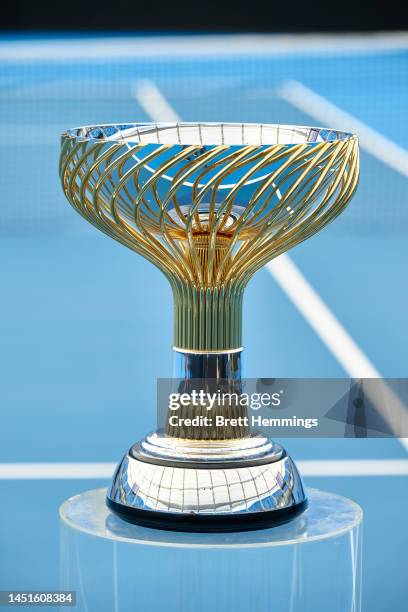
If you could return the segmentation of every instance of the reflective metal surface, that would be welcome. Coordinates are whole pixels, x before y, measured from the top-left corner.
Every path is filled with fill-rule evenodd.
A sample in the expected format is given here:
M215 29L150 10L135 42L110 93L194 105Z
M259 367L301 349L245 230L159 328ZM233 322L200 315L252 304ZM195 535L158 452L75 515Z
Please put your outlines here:
M285 452L282 447L264 436L254 435L243 438L200 440L178 438L152 433L139 443L134 445L129 451L129 455L141 461L145 461L149 463L171 462L175 464L179 463L183 465L199 463L201 468L203 463L208 466L218 464L222 464L234 466L244 462L248 465L270 463L283 458Z
M247 407L239 404L238 399L242 392L241 374L242 370L242 349L224 352L196 352L173 348L173 364L174 376L172 393L181 394L203 393L210 394L215 397L220 394L227 394L230 399L227 403L215 400L209 412L207 403L189 402L178 407L176 423L174 425L170 419L171 411L167 410L163 425L159 422L159 427L163 426L167 435L176 438L195 440L227 440L245 438L249 436L249 428L246 421L247 413ZM222 427L215 426L215 420L218 415L222 415L226 419L234 419L234 426L228 425ZM186 425L187 420L191 420L197 417L204 420L210 415L212 424Z
M242 356L243 348L241 347L234 350L226 351L202 352L195 352L173 347L173 377L181 381L202 379L206 380L213 379L228 380L232 381L236 380L240 381L242 373Z
M108 497L109 506L125 519L154 527L167 527L180 530L225 531L269 526L302 511L306 505L306 497L297 468L283 448L265 436L250 432L248 426L233 426L220 429L215 426L197 427L166 427L166 434L154 432L131 448L122 461L115 475ZM180 350L174 350L174 384L178 392L190 394L194 390L204 389L211 392L221 389L230 394L241 394L241 376L242 352L199 353ZM215 405L211 409L212 416L217 413L235 417L247 415L247 406L233 405ZM179 410L180 417L193 417L207 408L188 403Z
M306 497L300 476L294 463L281 447L265 439L248 439L248 457L243 459L245 443L242 439L234 459L227 455L235 449L226 449L227 445L216 447L213 442L213 453L207 456L201 447L201 460L188 461L189 452L198 457L197 449L185 448L184 459L174 460L175 450L173 457L149 454L151 436L139 446L135 447L125 456L116 473L111 488L108 493L108 500L115 503L111 507L125 518L133 521L153 525L156 512L158 528L164 512L169 514L169 520L176 515L197 519L197 530L212 531L211 518L230 518L234 530L233 517L242 519L241 528L245 528L245 519L262 518L264 525L282 521L282 510L295 513L305 508ZM187 519L184 525L188 531L192 526ZM183 522L176 528L183 530ZM227 522L222 530L228 530ZM221 462L217 465L213 464L216 460ZM217 522L216 529L221 529ZM257 465L256 458L261 461Z

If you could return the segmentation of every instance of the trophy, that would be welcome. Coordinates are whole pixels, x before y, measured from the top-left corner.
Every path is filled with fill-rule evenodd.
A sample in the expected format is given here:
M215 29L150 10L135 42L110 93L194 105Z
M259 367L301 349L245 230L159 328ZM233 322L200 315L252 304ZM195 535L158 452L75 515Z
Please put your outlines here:
M252 275L266 263L319 231L341 213L357 188L359 167L358 142L354 134L328 129L266 124L198 123L145 123L83 127L66 131L62 136L60 172L64 193L73 207L94 226L155 264L171 283L174 300L174 359L178 391L198 393L201 387L226 390L240 397L242 351L242 307L244 290ZM267 527L290 519L306 509L307 499L296 465L282 446L248 427L247 408L236 401L226 406L216 403L214 414L226 417L224 427L194 425L194 416L203 416L208 407L189 401L179 411L185 425L169 424L144 438L126 453L116 472L106 500L111 510L127 521L158 528L189 531L231 531Z

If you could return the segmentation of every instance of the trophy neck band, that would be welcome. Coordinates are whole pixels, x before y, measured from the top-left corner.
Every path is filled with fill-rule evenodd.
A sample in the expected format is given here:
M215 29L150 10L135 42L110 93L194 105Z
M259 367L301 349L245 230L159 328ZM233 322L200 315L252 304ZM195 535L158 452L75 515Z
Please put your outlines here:
M174 378L180 382L193 381L207 381L211 380L215 383L229 381L234 385L237 383L241 384L242 366L242 347L228 351L212 352L204 352L184 351L177 347L173 349L173 364Z

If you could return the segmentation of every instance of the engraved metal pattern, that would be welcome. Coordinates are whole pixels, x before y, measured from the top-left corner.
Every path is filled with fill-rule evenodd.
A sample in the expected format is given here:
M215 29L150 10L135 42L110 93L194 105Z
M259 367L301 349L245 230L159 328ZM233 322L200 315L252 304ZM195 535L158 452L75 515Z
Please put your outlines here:
M241 328L243 291L251 276L267 262L317 232L340 214L355 191L358 179L358 145L356 136L338 131L288 126L243 124L138 124L86 127L68 131L62 137L60 172L64 192L74 208L92 224L155 264L168 277L173 290L175 307L174 345L181 348L199 351L224 351L242 346Z
M123 460L116 473L108 497L113 501L124 506L142 510L173 513L207 515L230 515L267 512L298 505L305 500L305 492L297 470L290 457L286 456L280 460L264 465L223 469L193 469L146 463L127 455Z

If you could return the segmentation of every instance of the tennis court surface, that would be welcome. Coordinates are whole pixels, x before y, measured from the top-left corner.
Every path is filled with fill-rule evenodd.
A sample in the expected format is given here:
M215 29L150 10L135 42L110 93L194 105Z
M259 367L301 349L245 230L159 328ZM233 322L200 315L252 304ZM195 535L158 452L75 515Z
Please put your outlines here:
M127 447L155 426L156 378L171 376L172 299L167 281L152 265L90 227L66 203L58 179L59 134L66 128L83 125L140 121L227 121L320 125L357 132L361 146L361 177L359 189L346 212L332 225L257 274L248 287L244 309L245 368L247 377L406 377L408 284L407 266L408 88L408 35L301 37L248 36L119 38L0 39L0 155L2 204L0 210L1 313L0 538L0 590L58 589L59 531L58 507L69 495L108 484L114 466ZM307 485L341 493L357 501L365 512L363 611L406 611L408 592L406 573L408 490L407 441L384 439L335 440L291 439L287 448L299 463Z

